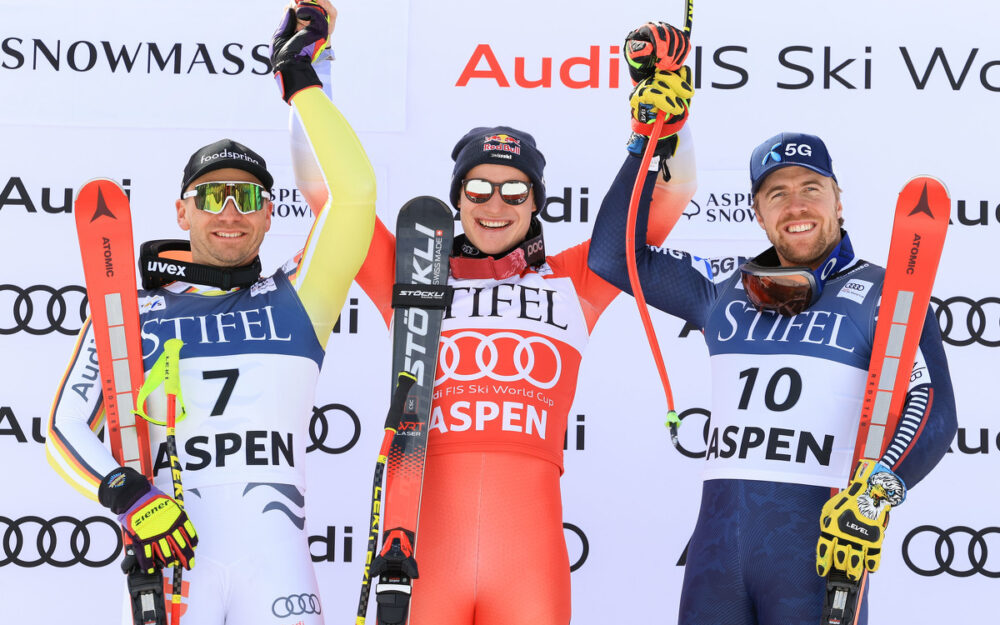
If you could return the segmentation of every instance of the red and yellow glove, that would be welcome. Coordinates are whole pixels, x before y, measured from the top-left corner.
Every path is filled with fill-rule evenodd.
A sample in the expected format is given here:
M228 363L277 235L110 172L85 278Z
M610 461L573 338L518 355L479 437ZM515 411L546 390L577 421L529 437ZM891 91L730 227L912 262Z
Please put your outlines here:
M691 47L690 38L686 32L664 22L648 22L627 34L623 51L633 83L638 83L653 75L654 71L677 71L682 67Z
M817 546L817 573L824 577L833 569L845 572L848 578L855 581L861 578L864 568L873 573L879 566L884 531L889 519L889 510L905 500L905 486L900 478L887 467L879 462L862 458L858 465L847 488L832 497L822 508L820 523L820 536Z
M137 564L141 570L151 574L158 568L179 565L189 569L194 566L194 550L198 543L198 535L180 504L155 487L140 473L128 467L122 467L111 472L103 479L98 493L99 501L117 515L123 530L132 541Z

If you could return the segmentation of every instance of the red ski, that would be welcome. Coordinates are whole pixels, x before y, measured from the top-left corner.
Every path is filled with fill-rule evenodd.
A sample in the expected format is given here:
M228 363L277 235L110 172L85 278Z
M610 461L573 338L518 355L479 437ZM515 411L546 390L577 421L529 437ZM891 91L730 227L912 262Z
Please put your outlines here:
M128 197L117 183L108 179L96 179L84 184L73 204L95 340L106 416L106 427L113 457L119 464L133 468L152 480L153 474L146 421L133 414L144 378L139 321L135 257ZM133 567L127 573L134 622L139 625L166 623L166 609L163 599L163 578L160 573L146 574ZM125 546L127 561L132 548L126 539Z
M853 467L860 458L880 460L900 418L945 238L951 210L950 197L943 183L930 175L910 179L898 196L886 270L861 415ZM822 621L823 625L840 625L854 622L867 572L856 582L849 580L843 572L833 569L828 575L826 599Z
M95 179L84 185L76 196L74 209L100 370L108 435L115 460L124 466L130 466L152 480L152 471L146 422L133 414L138 391L144 380L139 323L135 261L129 201L119 184L107 179Z

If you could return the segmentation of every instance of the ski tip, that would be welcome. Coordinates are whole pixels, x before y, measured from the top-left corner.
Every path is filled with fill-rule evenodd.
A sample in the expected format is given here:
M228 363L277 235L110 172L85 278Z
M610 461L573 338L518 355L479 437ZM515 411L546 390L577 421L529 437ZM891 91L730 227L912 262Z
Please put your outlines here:
M897 218L908 218L921 215L929 216L932 220L943 216L943 227L946 227L951 215L951 199L946 186L940 179L929 175L923 175L912 177L900 191L897 202Z
M406 202L401 210L405 210L412 206L434 207L435 208L439 207L451 214L452 210L449 205L448 205L437 197L426 195L421 196L417 196Z
M914 184L940 187L946 196L950 198L950 193L945 183L940 179L934 176L924 174L926 175L918 175L908 180L901 191L901 193Z
M82 185L77 192L76 199L79 200L80 196L86 192L100 188L103 192L107 192L113 189L116 189L124 193L121 185L118 181L104 177L98 177L89 180Z
M88 181L80 187L74 199L74 207L82 202L87 203L96 203L99 197L103 198L103 201L122 201L128 202L128 196L123 189L119 182L108 178L95 178Z

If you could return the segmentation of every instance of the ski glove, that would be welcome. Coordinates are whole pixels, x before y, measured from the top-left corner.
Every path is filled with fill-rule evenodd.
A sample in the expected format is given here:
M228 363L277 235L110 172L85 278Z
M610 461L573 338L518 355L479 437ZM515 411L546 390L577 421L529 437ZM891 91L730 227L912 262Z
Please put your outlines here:
M134 553L139 569L151 574L159 567L169 567L179 565L189 569L194 566L194 550L198 542L198 537L192 524L181 506L174 500L155 487L140 473L129 467L120 467L107 475L102 481L98 494L99 501L117 515L124 531L135 547Z
M844 571L850 580L859 580L864 568L873 573L879 567L881 546L888 521L890 508L903 502L905 498L905 486L902 480L882 463L867 459L861 459L847 488L832 497L822 508L820 523L820 536L817 546L817 573L824 577L832 569Z
M664 123L659 137L655 155L664 159L672 157L677 147L677 133L687 120L690 100L694 93L690 83L690 70L686 65L677 72L656 70L655 73L637 84L630 95L633 133L629 141L629 152L640 156L645 148L646 139L651 135L657 113L662 110L668 115Z
M312 65L325 48L330 31L330 16L326 10L318 4L310 0L298 0L293 8L288 8L272 38L270 57L275 77L283 99L287 102L297 93L306 88L322 85ZM296 31L299 20L308 21L308 26L300 30Z
M653 75L655 70L676 71L682 66L691 48L689 35L682 30L663 22L648 22L627 35L624 46L624 54L633 83L638 83Z

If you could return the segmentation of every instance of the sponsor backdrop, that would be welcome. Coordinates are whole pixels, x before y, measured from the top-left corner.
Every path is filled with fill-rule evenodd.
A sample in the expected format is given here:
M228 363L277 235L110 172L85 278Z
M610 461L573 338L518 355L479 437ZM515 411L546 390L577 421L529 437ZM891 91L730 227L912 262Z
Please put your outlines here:
M1000 15L993 5L915 1L808 3L787 0L759 3L728 1L697 4L692 57L697 89L691 117L700 166L700 188L670 242L704 255L728 256L760 250L764 240L750 209L746 160L755 144L781 130L807 131L825 137L843 187L846 225L863 257L884 262L896 193L911 176L930 172L946 181L956 205L934 298L950 361L962 425L951 452L892 517L881 571L872 579L872 623L975 620L991 612L991 589L1000 573L998 507L968 502L997 501L996 473L1000 444L996 404L979 386L1000 362L1000 292L986 248L1000 234L1000 192L990 183L1000 131L989 121L1000 87L1000 46L991 27ZM0 623L50 622L67 615L81 625L117 622L122 585L115 525L101 507L80 497L47 466L42 448L49 405L87 308L71 210L74 191L87 179L103 176L121 180L131 194L137 241L181 235L172 210L183 165L195 148L228 135L264 154L275 176L276 216L261 256L268 273L297 251L312 220L291 176L286 133L288 112L268 74L267 45L279 14L279 1L72 2L27 3L0 1L0 123L3 139L0 167L0 463L5 477L0 483ZM554 252L588 237L602 198L623 156L630 84L618 52L626 31L649 18L681 21L682 2L578 3L533 2L471 3L454 0L341 0L331 75L334 99L359 133L377 173L379 216L392 228L399 205L417 194L447 195L453 142L473 125L509 124L533 132L547 159L546 243ZM709 368L702 336L677 320L654 312L685 424L679 454L668 442L661 391L632 300L623 296L611 307L594 332L566 435L566 474L562 479L576 623L634 620L674 623L688 537L695 521L709 407ZM294 623L296 611L321 609L329 624L353 619L367 531L369 485L387 399L390 342L386 328L361 290L354 288L330 342L310 432L308 527L322 595L288 598L274 622Z

